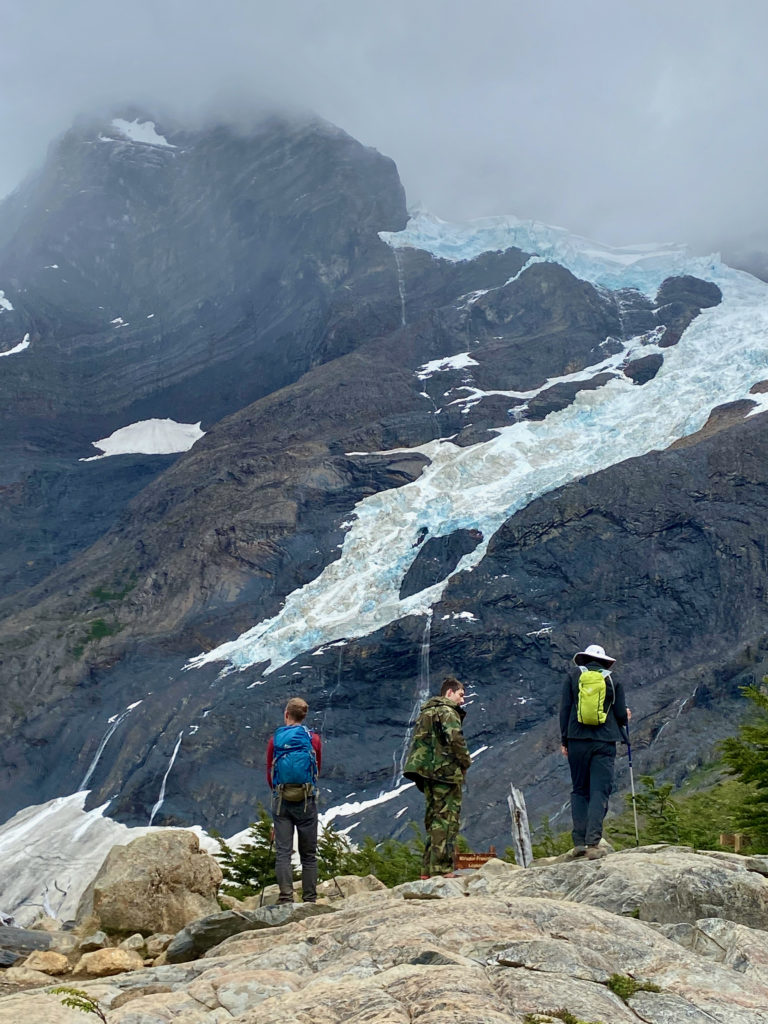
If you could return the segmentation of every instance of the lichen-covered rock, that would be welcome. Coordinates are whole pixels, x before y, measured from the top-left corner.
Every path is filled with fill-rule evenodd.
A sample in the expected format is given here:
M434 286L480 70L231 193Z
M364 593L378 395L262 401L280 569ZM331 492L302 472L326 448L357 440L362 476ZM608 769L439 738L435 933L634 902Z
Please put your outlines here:
M69 973L71 969L69 961L63 954L51 951L35 951L24 961L23 968L30 970L39 971L51 976L56 976Z
M143 956L147 953L147 943L143 936L139 933L135 933L119 943L119 948L123 949L132 950Z
M109 938L105 932L101 930L97 930L83 937L77 945L81 953L91 952L100 949L106 948L111 945Z
M148 957L155 958L159 956L168 946L173 939L173 935L166 933L154 933L147 938L145 942L146 952Z
M696 921L701 918L719 917L756 928L768 928L768 879L754 871L750 871L744 858L728 854L715 858L694 853L690 848L662 846L617 852L593 863L578 860L533 867L510 876L496 887L499 895L536 896L568 899L604 908L618 914L637 916L642 920L667 924ZM471 893L477 885L471 879L467 887Z
M139 837L126 846L113 847L92 884L83 896L77 914L78 920L91 916L96 917L106 931L119 933L138 932L148 935L154 932L175 933L192 921L218 911L216 893L222 878L221 870L214 858L200 849L197 837L191 832L184 830L167 830Z
M52 977L47 973L31 968L23 966L13 966L4 971L2 975L2 980L7 983L12 983L22 985L34 985L43 983L49 983L53 981Z
M319 883L317 891L319 896L327 896L332 898L339 897L347 898L356 894L381 891L386 890L386 885L373 875L369 874L364 876L350 875L340 875Z
M143 958L133 950L128 950L116 948L108 948L85 953L78 961L73 971L74 975L85 974L100 976L107 976L124 972L138 970L144 967Z

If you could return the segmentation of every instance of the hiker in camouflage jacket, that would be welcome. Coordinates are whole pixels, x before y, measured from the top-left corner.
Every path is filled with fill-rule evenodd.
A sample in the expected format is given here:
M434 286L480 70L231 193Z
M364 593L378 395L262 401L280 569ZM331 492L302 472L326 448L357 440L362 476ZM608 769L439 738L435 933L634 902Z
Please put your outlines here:
M422 706L403 773L405 778L414 781L425 796L425 821L426 841L423 863L423 877L452 873L454 848L459 829L463 781L470 763L470 756L462 730L462 722L467 712L461 707L464 696L464 686L450 675L443 682L440 696L431 698Z

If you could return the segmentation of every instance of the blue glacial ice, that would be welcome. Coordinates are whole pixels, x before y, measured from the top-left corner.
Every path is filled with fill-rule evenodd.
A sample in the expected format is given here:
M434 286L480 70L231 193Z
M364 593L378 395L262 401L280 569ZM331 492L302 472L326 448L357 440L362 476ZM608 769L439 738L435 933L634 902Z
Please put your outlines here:
M624 460L662 448L699 428L715 406L748 396L752 384L768 377L768 285L715 259L690 258L676 245L615 249L573 236L562 230L511 218L493 218L462 226L447 224L420 212L401 233L383 236L392 247L417 246L455 261L512 245L562 263L579 277L609 288L633 287L652 295L665 277L688 273L717 283L724 294L721 305L702 311L674 348L667 349L659 374L641 388L621 377L594 391L582 391L570 406L539 421L521 421L500 429L494 439L464 449L442 439L419 446L431 461L418 479L407 485L373 495L356 505L338 560L327 566L315 580L289 594L280 613L188 663L190 668L221 661L228 672L268 661L267 676L301 653L335 641L367 635L408 614L426 614L443 593L447 580L401 601L399 585L417 553L412 544L420 528L427 527L431 536L447 535L459 528L479 528L485 540L461 561L454 572L470 569L482 559L491 536L510 516L546 492ZM768 407L767 395L755 395L756 412Z

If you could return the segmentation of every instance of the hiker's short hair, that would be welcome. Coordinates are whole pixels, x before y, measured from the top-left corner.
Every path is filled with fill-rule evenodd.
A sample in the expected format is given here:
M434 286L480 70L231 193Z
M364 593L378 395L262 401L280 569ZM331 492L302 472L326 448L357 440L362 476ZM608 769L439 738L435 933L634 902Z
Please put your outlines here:
M292 719L298 723L302 722L305 718L308 712L308 704L304 699L297 697L293 697L286 703L285 711Z
M456 677L448 675L450 676L445 677L441 687L440 696L445 696L449 692L455 692L463 687L463 685Z

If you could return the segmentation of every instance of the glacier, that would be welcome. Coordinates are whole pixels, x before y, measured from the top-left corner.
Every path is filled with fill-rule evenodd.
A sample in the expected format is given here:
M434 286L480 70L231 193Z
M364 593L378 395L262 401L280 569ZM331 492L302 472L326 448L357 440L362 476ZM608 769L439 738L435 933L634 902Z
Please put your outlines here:
M768 376L768 284L723 264L718 257L689 257L684 247L672 245L611 248L560 229L514 218L491 218L454 226L419 210L401 233L380 233L392 248L415 247L450 260L468 260L485 251L518 247L542 259L555 261L594 285L613 289L633 288L653 296L665 277L689 274L717 283L723 294L722 304L702 311L673 348L664 349L664 362L656 377L639 388L626 378L616 378L597 390L580 392L570 406L539 421L520 421L498 429L494 439L462 448L443 438L415 448L431 460L418 479L402 487L380 492L356 504L339 556L312 581L288 595L279 613L187 663L189 669L220 661L223 674L261 664L266 677L303 652L341 640L365 636L408 614L426 615L441 596L450 577L402 601L399 597L400 583L418 552L412 545L419 530L426 527L432 537L447 535L458 529L479 529L485 538L473 552L463 557L452 574L473 568L482 558L493 535L509 517L546 492L622 461L662 448L702 427L713 407L749 396L758 412L768 407L768 397L748 394L752 385ZM657 350L652 339L631 339L614 365L645 343L644 352ZM602 362L579 375L598 372L608 365ZM457 356L448 353L435 366Z

